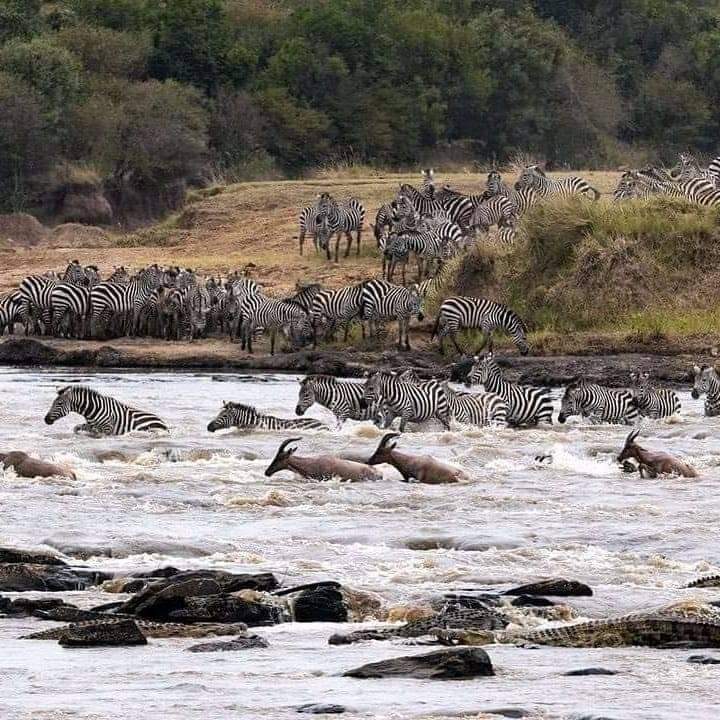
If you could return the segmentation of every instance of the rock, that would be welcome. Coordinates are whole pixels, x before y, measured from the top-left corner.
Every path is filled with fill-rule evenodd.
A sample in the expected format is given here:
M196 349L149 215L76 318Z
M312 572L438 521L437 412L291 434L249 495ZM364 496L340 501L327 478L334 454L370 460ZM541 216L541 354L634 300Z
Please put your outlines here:
M140 578L134 578L120 577L118 578L114 578L104 583L102 587L103 591L111 593L138 593L148 586L148 582Z
M178 575L181 571L171 566L166 566L164 567L145 572L133 572L130 577L137 578L170 578Z
M65 647L129 646L146 645L147 640L134 620L122 620L110 622L101 622L76 626L69 626L63 633L58 643Z
M463 647L437 651L423 655L397 657L364 665L344 673L345 677L367 678L405 677L421 679L460 679L495 675L490 659L485 651L476 647Z
M297 713L314 714L342 714L346 712L346 708L344 706L336 704L311 703L309 704L302 705L297 708Z
M511 600L511 605L518 607L546 607L553 606L556 604L546 598L539 596L525 595L521 595Z
M75 473L68 469L30 456L27 453L19 451L12 451L8 453L0 453L0 461L5 469L12 467L18 476L27 478L46 477L66 477L76 481Z
M507 718L516 719L523 718L529 716L530 712L521 708L500 708L485 710L482 712L486 714L499 715Z
M51 232L34 217L26 213L0 214L0 241L9 241L18 246L35 246L45 241Z
M140 617L152 619L165 619L174 611L184 607L186 598L209 595L218 595L221 591L220 585L212 579L204 578L195 578L176 581L172 579L151 584L121 606L121 612L125 614L134 614Z
M689 663L707 665L716 664L720 664L720 659L712 656L706 655L693 655L688 657L687 662Z
M11 602L10 613L18 615L32 615L37 611L47 611L53 608L56 608L65 604L63 600L59 598L30 598L20 597L15 599Z
M193 622L206 622L229 623L242 622L250 626L261 626L278 624L283 621L282 611L279 607L272 605L250 601L233 595L225 594L197 597L187 597L184 602L184 607L170 612L169 616L172 621Z
M334 587L320 587L300 592L293 603L293 613L295 622L348 622L348 610L343 595L340 590Z
M34 616L44 620L72 623L94 620L100 620L97 612L90 610L84 610L71 605L61 605L45 610L35 610L33 613Z
M66 567L62 567L26 564L7 564L0 566L0 591L12 591L16 592L35 591L60 591L83 590L93 583Z
M505 591L504 595L538 595L543 596L547 595L554 596L593 596L592 589L588 586L577 581L560 578L553 578L521 586Z
M90 225L106 225L111 223L113 219L112 207L99 188L92 184L72 184L66 188L60 212L64 222L80 223Z
M96 226L70 222L59 225L53 229L50 239L50 245L54 247L79 248L100 248L109 247L112 242L111 238L107 231L102 228Z
M249 635L245 636L239 636L229 641L223 641L202 643L191 646L187 650L194 653L217 652L237 651L256 648L265 648L269 647L269 643L262 637L255 635Z
M615 675L619 672L599 667L597 668L592 667L590 668L585 668L569 671L562 674L568 676L579 676L602 675Z
M0 613L6 614L10 612L12 605L12 601L8 598L0 595Z
M19 550L10 548L0 548L0 564L21 563L29 563L39 565L66 565L66 563L55 556L40 552Z

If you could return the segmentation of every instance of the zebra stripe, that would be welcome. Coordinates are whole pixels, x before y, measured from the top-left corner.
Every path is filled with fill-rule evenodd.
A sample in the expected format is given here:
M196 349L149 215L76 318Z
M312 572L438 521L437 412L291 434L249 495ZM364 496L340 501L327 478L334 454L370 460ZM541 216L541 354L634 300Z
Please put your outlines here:
M493 196L497 195L506 197L511 203L515 213L518 217L522 215L539 200L539 196L531 187L524 187L520 188L508 186L503 180L499 172L495 171L491 171L488 175L485 194L489 196Z
M360 320L364 337L364 327L360 319L362 292L362 284L352 285L335 290L322 290L314 295L309 312L309 317L313 330L314 345L317 345L317 329L319 324L329 324L326 333L326 340L330 337L338 324L344 324L344 342L348 341L349 327L353 320Z
M396 207L391 203L382 204L376 213L374 225L372 225L374 234L378 247L380 246L380 242L385 233L391 229L393 225L393 221L396 211Z
M409 332L410 320L415 315L421 322L423 318L420 299L416 287L407 288L392 284L384 280L371 280L363 283L361 295L361 319L368 321L370 334L377 337L378 331L377 324L382 321L398 320L398 348L410 350Z
M25 326L25 333L27 336L29 328L28 325L29 320L27 299L17 289L0 299L0 337L4 334L6 327L9 335L14 334L15 328L15 324L19 322Z
M50 300L52 315L51 326L55 335L60 335L62 322L67 320L69 324L68 335L79 338L85 338L87 333L87 323L90 313L90 290L87 286L68 282L55 283L51 291Z
M444 207L441 202L434 198L429 198L425 196L416 188L409 184L402 184L396 199L398 210L401 216L407 215L409 210L411 212L415 211L422 217L438 217L450 219Z
M627 390L609 388L581 380L576 384L568 386L562 399L560 412L558 417L559 423L564 423L569 416L578 415L589 418L592 423L635 424L639 418L638 404L632 392Z
M33 324L36 333L50 334L52 319L51 295L56 281L43 276L35 275L24 278L18 289L27 305L29 318Z
M446 382L444 386L448 401L452 420L461 425L469 425L482 427L487 426L507 426L508 404L503 398L494 393L473 393L459 392L451 389Z
M274 354L275 342L278 329L289 327L291 340L295 344L302 344L305 340L310 338L312 330L307 313L300 305L290 301L274 299L264 295L257 293L246 296L241 311L241 349L247 349L248 353L253 353L252 342L253 335L256 329L261 328L270 332L271 344L271 355Z
M415 384L390 373L381 371L370 376L364 385L362 398L360 404L362 408L367 408L379 403L391 413L386 418L385 427L388 427L394 417L400 417L400 432L404 432L407 422L418 423L433 419L439 420L446 429L450 429L450 412L448 400L443 384L437 381L431 381Z
M298 234L300 255L303 255L303 248L306 234L310 234L316 250L318 249L317 228L320 211L318 204L316 204L302 208L300 212L298 221L299 225L299 236Z
M45 423L49 425L61 418L73 412L80 414L85 418L86 423L75 428L75 432L83 431L98 435L119 435L135 431L168 430L166 423L154 414L130 407L109 396L105 396L85 386L68 386L60 389L45 418Z
M337 380L335 377L324 375L310 375L300 381L300 388L295 411L297 415L302 415L315 403L322 405L335 415L339 427L348 419L360 421L371 420L375 417L373 409L369 406L363 407L361 403L364 390L364 384Z
M536 165L526 167L522 172L516 184L516 188L532 188L540 196L545 198L553 196L567 198L577 195L592 195L592 199L596 200L600 198L600 193L582 178L573 176L557 179L550 178Z
M713 159L710 163L707 169L708 174L712 177L714 181L716 186L720 187L720 156Z
M320 421L308 418L296 419L286 419L260 413L252 406L240 403L224 402L223 407L216 417L206 426L209 433L222 429L236 428L246 430L264 429L269 430L283 430L287 429L298 430L325 430L330 429Z
M507 332L520 352L525 356L529 351L526 336L527 328L517 313L501 303L481 298L455 296L447 299L441 304L432 337L439 336L440 350L444 355L444 345L445 337L449 336L458 353L463 353L457 342L457 333L463 329L479 329L483 334L483 342L477 353L488 344L492 352L492 333L499 329Z
M712 417L720 415L720 377L714 367L704 365L700 367L695 365L693 369L694 373L694 382L691 395L694 399L698 399L701 395L705 394L704 413L706 417Z
M476 207L471 218L469 226L476 234L480 232L488 232L491 226L496 225L499 227L512 227L517 223L518 217L517 213L513 204L508 198L502 195L496 195L484 201Z
M476 356L474 363L469 372L466 381L466 385L482 384L486 391L499 395L508 405L507 422L512 425L537 424L541 422L552 423L553 406L548 389L518 385L506 380L492 354L488 353L482 359Z
M352 198L339 203L328 193L322 193L319 200L319 216L317 226L317 236L319 248L326 251L327 260L331 260L330 249L331 236L336 235L335 248L335 262L338 262L339 244L341 235L345 234L347 241L344 257L349 257L352 241L352 231L356 231L356 255L360 255L361 234L365 216L365 208L359 200Z
M680 400L674 391L667 389L655 389L651 386L649 373L645 372L640 374L632 372L630 376L632 384L636 386L635 397L641 415L654 419L669 417L679 413L681 408Z

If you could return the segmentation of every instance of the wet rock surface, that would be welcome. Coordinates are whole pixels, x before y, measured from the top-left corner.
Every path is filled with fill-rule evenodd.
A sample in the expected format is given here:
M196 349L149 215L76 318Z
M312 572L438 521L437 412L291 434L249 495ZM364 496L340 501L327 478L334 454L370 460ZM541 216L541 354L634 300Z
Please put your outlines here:
M336 704L312 703L310 704L301 705L297 708L297 712L303 714L344 714L347 710L343 705Z
M269 647L269 643L262 637L255 635L249 635L245 636L239 636L228 641L222 641L201 643L188 647L187 651L195 653L224 652L238 651L259 648L265 648Z
M687 658L687 663L706 665L720 665L720 657L716 657L707 655L692 655Z
M0 564L0 591L24 592L31 591L63 591L82 590L101 581L96 573L79 571L75 571L65 566L53 565L41 565L26 563Z
M67 565L64 561L57 557L46 553L8 548L0 548L0 564L26 563L38 565Z
M296 597L293 604L293 614L296 622L348 622L348 610L342 593L337 587L319 587L302 591Z
M566 676L583 676L604 675L608 676L617 675L617 671L612 670L600 667L592 667L588 668L584 668L573 670L563 673Z
M343 676L367 679L374 678L403 677L421 679L462 679L495 675L492 664L486 652L479 648L468 648L464 647L437 651L422 655L399 657L366 664L345 672Z
M593 591L589 586L583 583L573 580L569 580L562 578L552 578L516 587L506 591L504 595L523 596L562 596L567 597L576 596L593 596Z
M79 648L84 647L119 646L129 646L146 645L147 641L136 622L128 619L109 623L105 622L92 623L74 627L68 627L62 634L59 640L59 644L65 647Z

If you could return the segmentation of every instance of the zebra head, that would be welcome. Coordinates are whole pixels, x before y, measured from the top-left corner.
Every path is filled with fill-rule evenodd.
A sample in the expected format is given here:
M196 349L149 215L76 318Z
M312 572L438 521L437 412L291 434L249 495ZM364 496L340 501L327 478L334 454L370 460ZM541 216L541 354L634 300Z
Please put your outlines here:
M44 419L45 424L51 425L59 419L66 416L74 411L74 397L76 388L72 386L67 386L58 390L58 393Z
M530 165L523 169L515 185L516 189L530 188L535 189L542 185L542 182L545 177L544 172L536 165Z
M527 328L525 324L518 314L508 308L507 323L506 329L522 356L529 354L529 346L526 338Z
M465 384L468 388L472 385L479 384L485 385L491 375L498 370L497 365L494 360L491 352L483 356L474 356L472 365L465 379Z
M720 383L720 379L714 368L705 365L699 366L695 365L693 369L694 375L694 382L691 395L694 399L698 399L701 395L709 392Z
M255 408L251 406L238 403L228 402L224 402L222 410L218 414L207 426L208 432L214 432L221 429L226 429L237 427L242 429L253 428L257 426L259 417Z
M383 378L381 372L376 372L369 376L363 388L363 393L359 401L359 405L361 409L365 410L381 402Z
M87 285L86 275L84 270L77 259L75 259L68 264L62 277L62 281L77 285Z
M84 267L85 284L89 287L93 286L100 282L100 276L98 268L96 265L89 265Z
M583 384L580 380L578 383L572 384L567 387L562 399L561 404L560 412L557 420L561 423L565 423L568 417L580 414L582 402L582 392Z
M503 183L501 174L497 170L493 170L488 175L486 185L486 193L490 196L501 194L503 190Z
M297 404L295 410L296 415L301 416L316 402L316 385L320 378L312 376L309 376L299 381L300 387ZM335 378L323 378L323 382L334 382Z

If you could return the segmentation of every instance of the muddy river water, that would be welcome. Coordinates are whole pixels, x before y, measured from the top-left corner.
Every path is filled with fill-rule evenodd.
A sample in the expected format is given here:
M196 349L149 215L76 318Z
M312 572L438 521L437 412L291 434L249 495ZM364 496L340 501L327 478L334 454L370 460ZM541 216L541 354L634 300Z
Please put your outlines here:
M492 429L444 432L432 427L405 434L400 445L453 461L467 470L473 481L456 487L403 484L389 470L382 482L351 484L306 482L285 471L268 480L262 473L286 433L207 433L206 426L226 399L253 404L267 413L292 416L297 397L297 376L34 371L0 371L0 450L19 449L74 467L78 479L29 480L0 470L0 545L57 551L67 562L124 574L168 564L185 569L210 567L252 572L273 571L285 585L330 579L379 595L386 605L412 604L456 588L502 588L550 575L586 581L594 590L594 597L570 599L583 617L600 617L689 598L720 600L720 590L680 590L696 576L720 570L720 418L703 418L702 403L681 392L683 412L678 422L645 421L641 435L643 445L665 448L690 460L701 472L700 479L645 479L621 473L615 459L628 429L575 422L530 430ZM421 647L375 642L337 647L327 645L328 635L345 628L328 624L287 624L259 630L271 647L236 653L192 654L184 650L196 640L165 638L137 648L66 650L54 642L18 640L22 633L48 626L32 618L0 619L0 718L82 719L143 717L168 719L291 718L299 705L315 702L344 704L347 717L464 717L499 709L523 709L529 718L717 719L720 666L688 664L689 650L486 647L498 674L472 681L358 680L341 677L343 671L368 661L429 650ZM98 439L73 435L76 415L48 427L42 421L60 385L84 382L127 403L155 411L172 424L171 436ZM304 433L300 451L371 453L382 433L370 425L350 422L340 431ZM61 596L84 607L118 598L98 589ZM611 676L564 676L565 671L601 666L618 672ZM97 453L119 449L129 460L98 461ZM332 422L331 414L316 405L308 414ZM552 454L553 464L540 467L533 458Z

